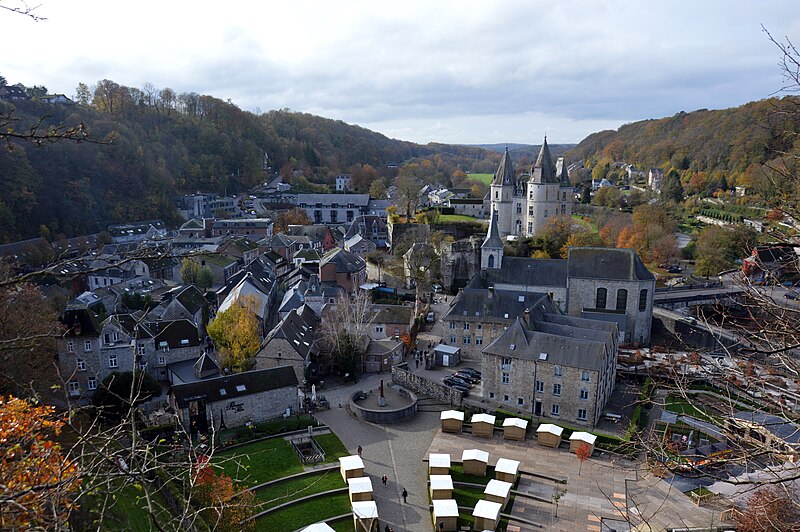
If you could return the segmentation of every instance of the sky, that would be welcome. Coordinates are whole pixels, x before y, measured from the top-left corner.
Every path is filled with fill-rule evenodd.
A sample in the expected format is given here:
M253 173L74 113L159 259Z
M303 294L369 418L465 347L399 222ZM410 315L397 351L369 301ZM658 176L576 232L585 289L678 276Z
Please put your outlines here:
M670 116L682 111L733 107L773 95L782 88L779 51L762 30L762 25L779 40L788 37L800 43L800 12L793 1L683 0L419 1L415 0L224 2L170 0L127 2L91 0L32 0L39 21L0 9L4 50L0 58L0 72L11 84L44 85L52 92L72 96L79 81L91 85L104 78L135 88L149 82L158 88L212 95L254 112L287 108L357 124L394 138L421 143L539 143L546 134L550 143L577 143L591 133L638 120ZM0 0L0 7L20 6L20 0Z

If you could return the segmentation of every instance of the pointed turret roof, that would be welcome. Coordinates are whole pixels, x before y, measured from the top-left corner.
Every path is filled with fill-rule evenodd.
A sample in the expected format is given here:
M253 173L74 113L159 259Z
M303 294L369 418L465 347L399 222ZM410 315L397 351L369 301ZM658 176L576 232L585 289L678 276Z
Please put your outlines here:
M509 153L507 145L498 168L493 178L492 185L513 186L516 184L514 167Z
M494 210L490 219L489 230L481 248L503 249L503 243L499 236L498 223L498 215L496 210Z
M531 181L538 183L558 183L560 182L556 174L555 167L552 160L547 140L545 135L544 141L539 154L531 172Z

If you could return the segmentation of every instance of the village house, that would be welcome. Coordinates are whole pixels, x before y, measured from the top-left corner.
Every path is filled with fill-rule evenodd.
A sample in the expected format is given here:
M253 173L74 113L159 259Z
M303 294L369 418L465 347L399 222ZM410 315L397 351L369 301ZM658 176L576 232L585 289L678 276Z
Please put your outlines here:
M320 281L323 283L332 283L338 285L347 292L351 293L358 287L366 282L366 263L362 258L350 252L340 248L334 250L325 254L320 261L319 271Z
M306 304L292 311L277 325L269 333L262 343L261 348L256 356L256 368L260 369L281 366L291 366L298 382L304 382L307 378L314 381L319 374L319 358L320 351L317 334L321 321L320 317Z
M241 236L246 236L256 240L264 238L271 238L273 234L273 221L268 218L247 218L243 219L220 219L214 221L211 228L212 236L230 235Z

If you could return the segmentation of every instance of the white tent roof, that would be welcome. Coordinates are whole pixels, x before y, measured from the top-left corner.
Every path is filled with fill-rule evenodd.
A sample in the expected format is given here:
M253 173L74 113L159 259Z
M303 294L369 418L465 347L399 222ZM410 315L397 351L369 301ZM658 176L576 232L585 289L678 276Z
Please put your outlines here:
M436 518L449 517L457 517L459 514L457 502L453 499L432 500L433 508L433 512Z
M484 491L484 494L492 495L505 498L509 493L512 487L511 483L494 479L492 479L487 485Z
M575 440L579 440L585 442L590 445L594 445L597 437L596 435L586 432L578 431L580 432L573 432L569 439L571 441Z
M476 449L465 449L462 453L462 462L468 460L476 460L488 463L489 458L489 454L488 452Z
M432 489L436 490L453 489L453 483L451 475L430 475L430 485Z
M348 479L348 488L350 494L359 493L365 493L372 492L373 488L371 480L369 477L359 477L357 478L352 478Z
M456 419L463 422L465 417L465 413L460 411L454 410L449 410L447 411L442 411L440 415L440 420L451 419Z
M451 460L450 454L437 454L431 453L429 456L429 467L444 467L449 468Z
M455 354L459 352L459 348L444 344L439 344L434 347L434 351L438 351L450 355Z
M353 513L356 517L361 518L378 518L378 513L377 506L375 501L357 501L352 503L352 507Z
M503 458L499 458L496 464L495 468L495 472L505 473L515 475L517 474L519 469L520 463L519 461Z
M301 532L335 532L335 530L324 522L320 523L316 523L309 526L301 530Z
M526 430L529 421L523 419L517 418L506 418L503 423L503 427L507 427L512 426L521 428Z
M474 414L471 419L472 424L480 422L487 423L493 425L495 422L496 417L493 415L481 413L479 414Z
M487 519L497 520L502 507L500 503L484 500L479 500L475 507L472 515L475 517L479 517Z
M546 432L553 434L560 437L563 432L563 428L559 426L551 424L541 424L537 429L537 433Z
M340 466L347 470L363 469L364 465L362 459L357 455L348 456L339 458Z

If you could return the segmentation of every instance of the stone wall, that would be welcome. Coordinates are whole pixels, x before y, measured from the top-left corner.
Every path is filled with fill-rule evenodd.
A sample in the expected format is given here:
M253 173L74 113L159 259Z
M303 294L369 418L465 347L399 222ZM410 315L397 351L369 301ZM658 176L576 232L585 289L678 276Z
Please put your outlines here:
M417 399L414 394L400 387L399 393L411 399L411 404L401 408L395 409L386 409L388 408L377 409L367 408L360 405L357 398L361 391L352 395L349 404L349 411L355 416L360 419L371 423L382 424L390 424L402 422L416 414L417 410Z
M424 394L452 406L461 406L463 399L461 393L441 383L426 378L396 366L392 368L392 382L420 394Z

